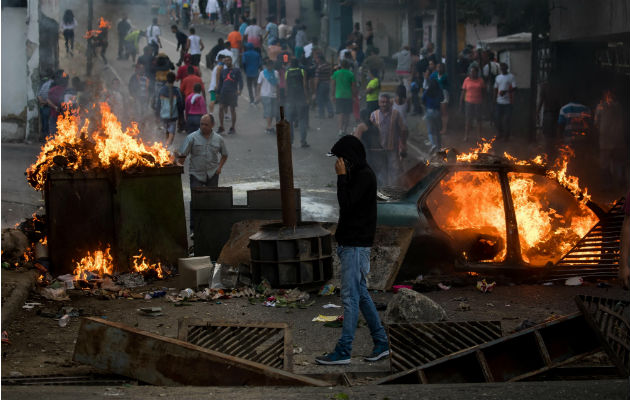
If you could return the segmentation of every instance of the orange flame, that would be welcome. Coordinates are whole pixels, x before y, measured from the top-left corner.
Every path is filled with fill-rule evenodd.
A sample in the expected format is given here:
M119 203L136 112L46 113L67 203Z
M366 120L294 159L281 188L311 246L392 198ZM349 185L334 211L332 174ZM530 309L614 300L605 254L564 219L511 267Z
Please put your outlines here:
M110 22L106 20L102 17L100 17L99 26L100 29L108 29L112 26Z
M73 274L77 280L87 280L89 273L100 276L101 277L107 274L112 275L114 270L113 259L111 255L111 249L109 244L105 250L96 250L92 253L88 252L86 256L76 263L76 268L74 269Z
M86 39L89 39L97 36L101 34L102 31L97 29L98 30L92 30L86 31L86 32L83 37Z
M101 121L97 125L97 130L89 137L90 119L81 120L78 114L74 114L67 111L57 119L57 135L48 139L42 147L37 160L26 171L29 184L37 190L43 189L48 171L55 165L55 156L61 156L65 163L63 167L70 170L83 170L114 167L123 170L139 167L157 167L171 164L171 153L160 143L155 143L150 146L145 145L139 137L138 125L134 122L123 131L120 123L116 117L111 111L108 104L103 102L100 106ZM79 129L81 122L83 126Z
M482 138L480 142L477 143L477 147L473 149L468 153L463 153L456 156L457 162L468 162L475 161L479 159L479 154L487 154L490 150L496 138L493 138L489 140Z
M574 157L574 152L570 147L565 145L559 149L559 158L555 161L554 169L547 172L547 176L558 181L562 186L566 188L579 200L583 203L588 202L591 198L587 188L581 189L579 185L579 180L576 176L572 176L567 174L568 163L570 158Z
M139 273L143 273L150 270L154 270L156 273L159 279L163 279L165 274L162 268L161 263L153 264L147 262L146 257L142 255L142 251L143 250L139 249L139 254L133 257L133 270Z

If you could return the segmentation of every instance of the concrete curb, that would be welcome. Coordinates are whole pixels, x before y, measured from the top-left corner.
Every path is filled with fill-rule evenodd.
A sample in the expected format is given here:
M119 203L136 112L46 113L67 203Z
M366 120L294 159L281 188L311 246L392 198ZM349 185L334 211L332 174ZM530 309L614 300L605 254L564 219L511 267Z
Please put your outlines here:
M1 323L3 327L9 322L20 309L29 296L31 291L35 286L39 273L35 270L31 270L24 272L17 272L2 270L2 297L4 301L2 305L2 310Z

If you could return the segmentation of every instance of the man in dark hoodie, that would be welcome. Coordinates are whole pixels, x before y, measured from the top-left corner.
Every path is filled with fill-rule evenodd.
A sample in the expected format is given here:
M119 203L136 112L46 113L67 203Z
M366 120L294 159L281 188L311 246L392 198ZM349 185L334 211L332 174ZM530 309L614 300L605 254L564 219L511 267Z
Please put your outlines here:
M366 277L370 268L370 251L375 235L377 215L376 194L376 176L367 164L365 150L360 140L353 136L344 136L331 148L331 153L337 157L335 168L337 175L337 196L340 207L340 215L335 236L338 244L337 251L341 264L341 293L344 309L342 334L333 352L316 358L316 363L325 365L350 364L352 345L358 321L360 309L370 330L374 346L372 354L366 357L365 361L376 361L389 355L388 340L377 311L367 289Z

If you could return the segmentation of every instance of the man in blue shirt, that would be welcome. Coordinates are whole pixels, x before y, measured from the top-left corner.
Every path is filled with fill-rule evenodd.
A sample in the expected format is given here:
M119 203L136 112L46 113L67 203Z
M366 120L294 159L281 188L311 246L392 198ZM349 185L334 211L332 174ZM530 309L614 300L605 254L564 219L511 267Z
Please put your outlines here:
M246 50L242 57L242 62L243 68L245 72L247 80L247 84L250 101L250 106L253 106L255 103L255 92L256 84L262 62L260 54L255 50L252 43L246 43Z

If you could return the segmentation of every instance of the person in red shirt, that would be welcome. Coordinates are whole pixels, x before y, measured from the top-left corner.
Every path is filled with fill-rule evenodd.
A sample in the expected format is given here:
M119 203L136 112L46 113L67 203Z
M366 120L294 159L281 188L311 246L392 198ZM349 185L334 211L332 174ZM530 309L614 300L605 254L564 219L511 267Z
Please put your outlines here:
M477 119L478 138L481 138L481 127L483 98L485 87L485 83L483 79L479 77L479 71L478 67L474 66L470 70L470 76L466 78L463 82L459 105L461 110L465 104L465 128L464 141L467 141L469 132L473 119Z
M204 96L205 101L205 91L202 79L194 73L194 68L192 65L188 65L187 75L182 81L180 85L180 89L186 99L189 95L193 93L195 84L200 83L202 88L202 92Z
M176 81L183 81L183 80L188 74L188 68L189 66L193 66L193 73L201 78L201 74L198 67L191 64L191 55L187 53L184 57L184 65L179 66L177 70L176 77Z

